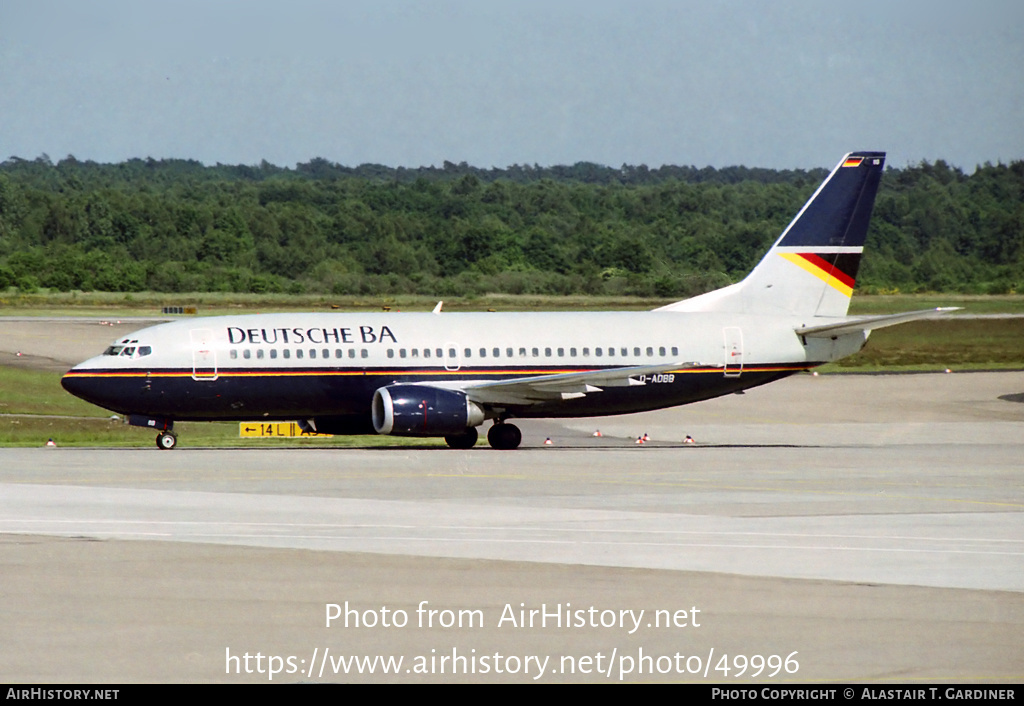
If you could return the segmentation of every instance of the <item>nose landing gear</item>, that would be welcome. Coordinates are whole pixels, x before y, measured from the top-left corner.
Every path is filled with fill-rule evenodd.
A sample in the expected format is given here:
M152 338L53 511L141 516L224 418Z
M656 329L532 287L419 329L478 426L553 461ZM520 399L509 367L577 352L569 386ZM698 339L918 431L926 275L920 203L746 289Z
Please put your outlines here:
M171 450L175 448L177 444L177 436L172 432L166 431L160 433L156 438L156 444L159 449L164 450Z
M146 427L157 430L160 432L156 438L156 444L159 449L164 450L170 450L175 448L177 444L177 437L173 430L173 419L161 417L150 417L146 415L137 415L131 414L127 416L127 423L133 426Z

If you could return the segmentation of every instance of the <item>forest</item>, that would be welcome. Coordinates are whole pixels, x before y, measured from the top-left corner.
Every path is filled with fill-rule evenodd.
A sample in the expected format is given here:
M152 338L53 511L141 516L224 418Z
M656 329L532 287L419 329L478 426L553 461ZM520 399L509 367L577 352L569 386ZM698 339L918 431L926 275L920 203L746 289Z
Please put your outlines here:
M366 164L350 168L318 158L288 169L269 164L207 166L193 160L139 159L108 165L68 157L55 163L46 154L32 160L12 157L0 164L0 291L225 292L273 292L363 295L420 294L442 297L481 295L487 293L629 295L684 298L737 281L754 265L827 174L826 170L772 170L744 167L610 167L589 163L549 167L515 165L502 169L479 169L463 163L413 169ZM893 293L943 292L998 294L1024 291L1024 161L979 166L970 174L941 160L885 170L858 279L858 292Z

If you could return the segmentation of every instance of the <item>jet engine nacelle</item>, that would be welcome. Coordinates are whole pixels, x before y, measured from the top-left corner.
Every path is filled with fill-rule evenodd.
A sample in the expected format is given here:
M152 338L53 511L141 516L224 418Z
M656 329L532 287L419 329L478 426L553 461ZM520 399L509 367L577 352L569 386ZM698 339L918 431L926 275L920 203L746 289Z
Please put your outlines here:
M482 424L485 418L484 409L467 398L464 392L420 385L406 385L400 384L376 389L372 403L372 422L377 433L404 436L442 436L461 433L468 428Z

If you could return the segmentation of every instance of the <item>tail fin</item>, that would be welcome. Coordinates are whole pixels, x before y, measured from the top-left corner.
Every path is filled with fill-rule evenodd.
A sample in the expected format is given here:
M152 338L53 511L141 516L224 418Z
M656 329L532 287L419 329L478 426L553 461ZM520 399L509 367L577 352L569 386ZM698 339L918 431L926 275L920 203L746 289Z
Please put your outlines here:
M849 304L884 163L885 152L854 152L845 156L800 211L766 255L744 280L736 284L660 308L666 311L724 311L841 317L847 314Z

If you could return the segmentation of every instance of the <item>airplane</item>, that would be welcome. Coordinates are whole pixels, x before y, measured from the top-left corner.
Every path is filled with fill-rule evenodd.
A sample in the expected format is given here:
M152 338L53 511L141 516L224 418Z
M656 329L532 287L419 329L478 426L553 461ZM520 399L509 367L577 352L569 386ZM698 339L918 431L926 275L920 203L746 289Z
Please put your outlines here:
M176 421L298 421L302 430L334 435L379 434L414 437L443 437L451 448L468 449L478 443L478 427L491 420L486 441L495 449L517 449L523 436L510 419L602 416L646 411L697 402L769 383L858 352L874 329L945 314L949 307L890 315L851 317L847 314L886 153L862 150L844 156L752 271L738 283L646 312L446 313L440 304L430 313L284 313L195 318L160 324L130 334L63 375L62 386L71 394L125 416L130 424L156 429L159 449L176 448Z

